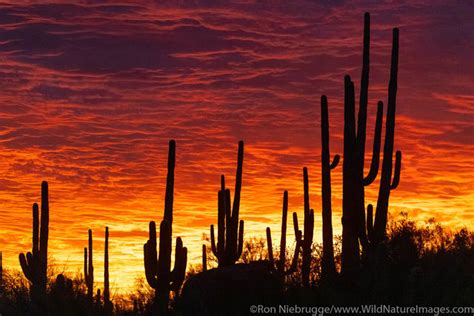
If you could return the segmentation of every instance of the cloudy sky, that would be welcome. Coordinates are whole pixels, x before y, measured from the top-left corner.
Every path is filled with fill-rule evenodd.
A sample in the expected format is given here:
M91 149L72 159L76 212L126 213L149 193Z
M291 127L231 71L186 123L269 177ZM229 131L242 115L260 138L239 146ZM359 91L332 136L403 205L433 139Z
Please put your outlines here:
M288 1L242 1L228 2L200 1L160 2L101 1L4 1L0 7L0 246L6 267L18 269L18 253L31 248L31 204L39 200L42 179L50 183L50 253L58 269L80 271L88 227L93 229L96 242L96 274L101 275L104 226L110 226L111 276L114 289L124 289L143 273L142 247L147 235L147 221L162 219L168 139L177 140L174 236L181 235L189 248L191 263L199 263L200 245L209 233L209 225L215 222L220 173L226 174L233 189L238 140L245 140L245 151L241 217L246 223L246 236L264 237L265 227L270 225L277 239L283 189L290 192L290 210L302 213L302 167L309 167L311 204L320 215L320 95L328 95L332 153L342 153L343 75L350 74L359 90L363 19L365 10L372 15L371 69L367 149L371 145L377 100L386 101L392 27L400 27L400 65L395 148L404 152L400 187L391 196L391 213L408 212L410 218L422 221L434 218L447 227L458 228L474 224L473 154L474 81L472 55L474 48L474 3L470 1L350 1L338 0ZM334 231L340 233L342 167L333 172ZM368 202L376 202L378 180L367 190ZM315 238L320 241L321 219L316 215Z

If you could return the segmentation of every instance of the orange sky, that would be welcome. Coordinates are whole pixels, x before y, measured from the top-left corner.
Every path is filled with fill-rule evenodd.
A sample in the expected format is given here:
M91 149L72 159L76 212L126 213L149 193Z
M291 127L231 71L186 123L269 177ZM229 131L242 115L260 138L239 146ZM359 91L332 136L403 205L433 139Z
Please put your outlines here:
M368 149L371 145L377 99L386 100L392 27L400 27L400 63L395 148L403 151L401 183L390 199L390 213L408 212L409 217L422 221L434 217L446 227L471 227L474 220L473 124L474 102L473 84L474 8L470 2L434 1L402 3L355 1L298 1L284 5L235 2L224 7L207 5L157 6L146 4L95 4L60 1L43 4L0 4L0 200L0 246L6 267L19 269L18 254L31 249L31 204L39 201L41 180L50 182L50 252L59 270L82 271L83 248L86 244L88 227L94 229L96 280L102 280L103 235L106 224L110 227L111 284L114 289L126 290L143 271L142 249L150 220L162 220L168 139L177 140L174 236L182 236L192 263L199 263L202 240L216 220L217 194L220 173L224 173L233 190L238 139L246 141L240 218L245 219L245 236L265 237L265 227L269 225L277 242L283 189L289 191L290 210L302 213L302 167L309 167L311 203L316 212L315 239L321 238L319 97L328 94L332 153L342 154L343 74L351 74L359 90L363 17L364 10L372 13L371 75L369 96ZM335 234L341 233L341 165L332 174ZM368 201L375 203L378 180L367 190Z

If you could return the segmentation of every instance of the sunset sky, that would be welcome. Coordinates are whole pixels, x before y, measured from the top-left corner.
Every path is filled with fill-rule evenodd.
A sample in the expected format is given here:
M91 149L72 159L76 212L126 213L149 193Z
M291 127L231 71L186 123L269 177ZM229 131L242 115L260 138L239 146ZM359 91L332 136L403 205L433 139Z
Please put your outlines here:
M303 192L302 167L309 168L311 205L315 210L315 240L321 241L320 142L320 95L328 95L332 154L342 154L343 76L350 73L359 92L362 45L363 13L368 10L372 18L368 134L366 165L369 164L377 100L386 101L392 28L400 27L400 59L395 148L404 152L400 186L391 194L390 213L408 212L410 218L422 221L433 218L450 228L472 227L474 220L474 89L474 2L449 0L395 1L355 1L333 0L294 1L237 1L218 6L212 1L179 1L180 6L120 1L54 1L43 1L3 1L0 7L0 244L6 268L19 269L18 253L31 250L31 204L39 202L41 180L50 182L50 255L59 271L82 272L83 248L86 244L88 227L94 230L96 281L102 282L103 237L106 224L110 227L111 291L125 291L137 277L143 277L143 249L150 220L160 221L163 214L168 140L176 139L177 151L173 237L181 236L189 251L190 263L199 264L202 240L209 235L209 225L217 222L217 195L220 174L225 174L233 193L238 140L245 140L241 219L245 219L245 237L264 237L266 225L272 228L275 245L278 242L283 189L289 191L290 211L298 211L302 219ZM342 165L332 172L334 233L340 234ZM375 204L379 177L367 190L367 201Z

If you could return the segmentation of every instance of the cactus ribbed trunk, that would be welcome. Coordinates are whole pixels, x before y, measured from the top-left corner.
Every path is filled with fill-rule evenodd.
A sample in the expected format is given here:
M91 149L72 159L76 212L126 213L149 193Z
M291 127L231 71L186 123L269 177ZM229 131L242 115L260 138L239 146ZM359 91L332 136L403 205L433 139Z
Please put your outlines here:
M169 141L168 167L164 213L160 226L159 253L157 251L156 225L154 221L149 222L149 239L144 246L144 262L146 279L150 286L155 289L155 311L160 315L168 314L169 296L171 290L178 293L184 279L185 275L187 260L187 250L183 245L181 238L177 237L175 252L175 262L174 269L171 271L172 235L173 207L174 185L175 153L175 140Z
M241 257L243 246L244 220L239 220L240 200L242 181L243 162L244 152L244 144L241 140L239 143L237 165L235 189L233 205L231 209L231 203L230 190L225 188L225 178L223 174L221 177L221 189L218 193L218 234L217 247L216 245L214 231L214 225L210 226L211 244L211 250L218 260L218 266L221 267L232 265Z
M355 116L354 85L349 76L345 76L344 81L344 145L343 168L343 191L342 244L341 273L346 275L355 273L358 269L360 260L359 253L358 230L357 225L357 210L355 190L356 174L356 158L354 154L355 150Z
M324 94L321 98L321 134L322 152L321 156L322 174L322 216L323 252L321 266L322 279L326 279L334 277L336 274L336 269L334 259L333 239L332 220L331 191L331 169L334 169L338 164L340 158L339 155L335 155L331 164L330 160L329 137L328 103L327 98Z
M42 300L46 294L47 272L48 234L49 236L49 208L48 185L47 181L43 181L41 187L41 225L40 225L38 204L34 203L33 206L33 225L32 248L32 252L28 252L25 256L22 252L19 256L20 265L25 276L31 283L30 294L32 300L38 302Z

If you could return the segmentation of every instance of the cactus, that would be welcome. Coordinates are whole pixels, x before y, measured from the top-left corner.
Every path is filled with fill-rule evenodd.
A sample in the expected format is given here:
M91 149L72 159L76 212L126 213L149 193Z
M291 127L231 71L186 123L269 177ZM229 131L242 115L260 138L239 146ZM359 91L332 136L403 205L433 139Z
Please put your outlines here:
M207 250L205 245L202 245L202 272L207 271Z
M93 256L93 246L92 231L90 228L88 231L88 248L84 246L84 279L86 284L87 290L87 297L92 304L93 298L94 279Z
M302 283L304 287L309 287L310 283L310 278L311 256L313 237L314 225L314 210L310 209L309 196L309 188L308 171L306 167L303 168L304 192L304 219L303 238L300 243L302 250L302 266L301 270L302 278ZM293 213L293 217L295 232L299 232L298 226L298 222L297 213Z
M218 235L217 248L216 246L214 232L214 225L210 226L211 247L213 253L218 260L218 266L221 267L232 265L240 258L243 248L243 242L244 224L243 220L239 220L240 198L242 179L243 160L244 150L244 143L240 140L238 150L238 158L234 199L231 212L231 203L230 190L225 188L225 178L223 174L221 177L221 189L218 193Z
M399 29L393 28L393 37L391 61L390 81L389 81L386 123L385 141L380 184L375 217L375 221L373 229L373 233L370 237L372 242L376 244L380 242L385 236L386 232L387 218L390 191L397 188L400 180L401 162L402 156L401 151L396 151L395 166L392 179L393 156L395 121L397 85L398 65L399 41Z
M107 314L111 314L111 313L113 309L113 305L111 301L110 300L110 293L109 286L110 288L109 277L109 254L108 250L109 238L109 228L107 227L106 226L105 233L104 257L104 288L103 292L104 302L104 306L106 313Z
M332 163L330 163L329 134L328 105L327 97L323 95L321 98L321 129L322 151L321 157L322 169L322 220L323 246L323 250L321 266L321 274L324 279L330 278L336 275L336 269L334 259L332 220L331 193L331 170L335 168L338 165L340 158L339 154L334 156Z
M367 176L364 176L364 165L369 77L370 22L370 16L367 12L364 17L364 32L363 59L358 119L356 132L355 111L355 98L354 85L350 77L346 75L344 81L344 148L343 171L343 218L342 273L349 274L357 270L360 265L359 240L365 253L383 238L385 234L389 192L391 187L395 188L398 183L401 157L401 153L397 152L397 158L393 183L390 185L392 168L393 142L395 118L396 81L398 61L398 30L394 29L394 36L392 56L391 75L389 90L384 156L382 168L382 179L379 194L377 210L373 234L367 231L372 229L372 222L368 223L369 213L366 218L365 201L365 186L372 184L377 175L379 167L383 109L383 103L379 101L377 107L372 158L370 169ZM367 225L371 225L370 229Z
M47 273L47 255L48 245L49 223L49 210L48 187L48 183L43 180L41 187L41 227L39 224L39 211L37 202L33 204L33 227L32 252L28 252L25 256L22 252L19 256L20 265L25 276L31 283L30 293L32 300L37 301L44 297L46 291Z
M187 258L187 248L183 247L182 239L179 236L176 241L174 269L171 272L172 233L173 207L174 181L175 155L175 140L170 140L169 145L168 168L165 201L164 216L160 226L159 251L158 258L157 254L156 225L154 221L149 222L149 239L144 245L144 259L145 273L148 284L155 289L156 304L157 312L161 315L167 313L169 301L169 296L170 290L178 293L184 279L186 270Z
M270 227L267 227L266 230L268 253L269 259L272 269L275 269L279 277L283 278L287 275L292 273L296 270L298 261L299 253L301 245L301 231L297 230L297 223L294 223L296 244L292 261L291 265L289 269L285 270L286 256L286 238L287 224L288 202L288 192L284 190L282 217L281 233L280 248L279 259L277 263L274 262L272 240Z

